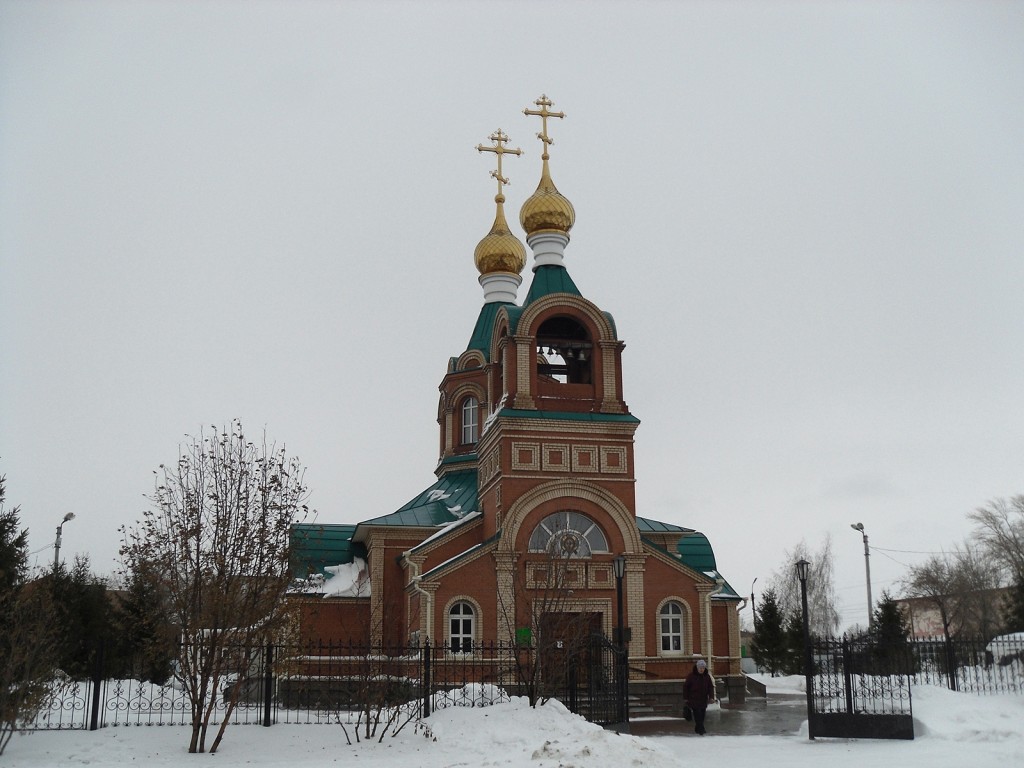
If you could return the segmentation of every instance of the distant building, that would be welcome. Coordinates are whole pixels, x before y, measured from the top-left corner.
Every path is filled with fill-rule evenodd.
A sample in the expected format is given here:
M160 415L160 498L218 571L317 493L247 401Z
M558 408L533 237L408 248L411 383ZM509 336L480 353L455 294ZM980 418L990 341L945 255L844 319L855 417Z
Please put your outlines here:
M946 607L947 619L950 623L950 633L954 636L990 636L1002 631L1006 618L1005 607L1011 588L1000 588L973 592L965 595L943 596L936 598L926 597L904 598L895 601L910 623L912 637L919 639L942 637L945 633L942 615L939 605L940 600Z
M576 211L555 187L549 169L548 119L561 116L543 96L528 113L541 117L543 152L540 185L521 207L520 220L533 255L532 280L522 304L516 302L527 252L505 222L502 155L515 153L500 130L491 136L498 166L495 220L474 253L484 300L465 348L447 361L436 416L439 427L436 480L398 510L348 525L296 525L293 536L298 568L315 578L310 594L300 597L305 609L303 630L308 638L394 644L429 641L454 653L471 653L475 643L558 638L568 644L583 630L613 636L618 621L615 558L624 556L624 616L631 675L646 681L679 681L699 656L709 659L715 677L741 679L740 598L720 574L710 542L699 531L637 515L633 436L640 423L624 401L623 343L612 315L584 297L564 263Z

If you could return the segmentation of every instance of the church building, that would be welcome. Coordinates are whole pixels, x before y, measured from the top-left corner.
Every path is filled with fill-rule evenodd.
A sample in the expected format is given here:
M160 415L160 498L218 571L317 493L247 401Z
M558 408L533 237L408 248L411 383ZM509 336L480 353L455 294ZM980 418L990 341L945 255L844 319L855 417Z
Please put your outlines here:
M634 436L641 421L631 413L625 398L624 344L611 313L587 300L569 273L567 251L576 211L551 180L549 127L563 115L543 96L524 114L540 120L541 164L538 189L522 204L519 219L533 258L525 298L517 300L528 253L505 221L503 155L520 155L499 129L479 151L495 155L497 188L495 221L474 252L484 299L466 346L447 361L436 416L439 430L434 482L413 499L387 514L339 525L307 524L294 527L295 569L313 576L314 587L301 595L304 635L311 640L397 645L429 641L453 654L469 653L484 643L556 641L559 648L588 633L626 639L630 684L679 683L699 657L707 659L714 676L741 690L739 615L742 600L718 572L710 542L696 530L640 516L635 497Z

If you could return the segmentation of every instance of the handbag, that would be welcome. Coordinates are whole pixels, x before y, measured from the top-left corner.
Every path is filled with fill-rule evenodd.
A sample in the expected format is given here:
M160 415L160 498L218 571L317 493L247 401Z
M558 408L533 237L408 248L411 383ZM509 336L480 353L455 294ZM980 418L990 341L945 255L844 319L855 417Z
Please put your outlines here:
M683 718L688 721L692 721L692 710L688 704L684 704L682 712Z

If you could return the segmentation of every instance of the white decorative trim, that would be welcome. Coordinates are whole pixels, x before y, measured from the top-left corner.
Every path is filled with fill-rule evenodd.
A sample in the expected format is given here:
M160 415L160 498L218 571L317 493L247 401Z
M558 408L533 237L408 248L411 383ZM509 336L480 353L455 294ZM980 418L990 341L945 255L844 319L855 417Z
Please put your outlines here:
M598 452L596 446L572 446L572 465L573 471L578 473L591 472L596 473L600 471ZM587 464L581 462L580 457L585 454L589 454L591 463Z
M628 469L627 452L625 447L617 446L600 446L600 464L602 472L624 474L628 473ZM611 464L608 459L612 456L618 457L618 464Z
M479 276L479 282L484 290L484 303L490 303L503 302L516 304L518 289L522 282L522 276L516 273L500 272L495 272Z
M541 450L539 444L527 442L518 442L512 441L512 449L511 466L513 470L527 471L531 470L536 471L540 469L540 454ZM520 453L523 451L531 451L532 460L525 462L520 461Z
M545 443L542 447L543 461L543 469L546 471L559 471L568 472L570 468L571 455L568 444L549 444ZM551 461L551 455L556 452L560 452L562 457L562 462L556 464Z
M532 268L535 272L538 267L548 265L563 266L564 251L570 239L566 234L550 231L533 234L527 238L527 243L534 254L534 264Z

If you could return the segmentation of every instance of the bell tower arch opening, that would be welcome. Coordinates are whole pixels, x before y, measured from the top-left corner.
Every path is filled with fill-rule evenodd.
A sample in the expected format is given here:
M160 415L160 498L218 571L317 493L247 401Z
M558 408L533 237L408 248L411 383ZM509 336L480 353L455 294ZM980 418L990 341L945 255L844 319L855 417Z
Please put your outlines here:
M537 375L544 379L564 384L593 384L593 343L587 328L573 317L562 315L558 315L545 320L537 330Z

